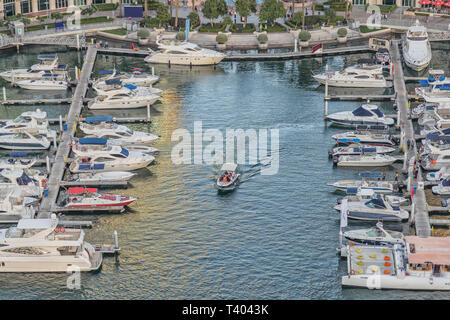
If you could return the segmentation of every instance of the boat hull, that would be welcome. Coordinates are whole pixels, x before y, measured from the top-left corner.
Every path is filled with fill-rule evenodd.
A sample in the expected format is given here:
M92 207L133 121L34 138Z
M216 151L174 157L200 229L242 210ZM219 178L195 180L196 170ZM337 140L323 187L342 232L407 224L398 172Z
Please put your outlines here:
M443 277L427 277L405 276L402 279L396 276L376 274L378 275L350 275L342 277L342 286L358 287L372 289L391 289L414 290L439 290L446 291L450 290L450 279Z
M144 60L149 63L160 64L186 65L199 66L209 65L213 65L217 64L222 61L225 57L225 55L221 56L205 56L207 57L195 56L189 57L177 55L171 55L165 54L158 53L149 56Z
M126 102L114 102L110 101L100 102L95 101L91 104L88 104L89 109L94 110L117 109L130 109L143 107L154 104L160 98L159 96L155 96L150 99L138 99Z

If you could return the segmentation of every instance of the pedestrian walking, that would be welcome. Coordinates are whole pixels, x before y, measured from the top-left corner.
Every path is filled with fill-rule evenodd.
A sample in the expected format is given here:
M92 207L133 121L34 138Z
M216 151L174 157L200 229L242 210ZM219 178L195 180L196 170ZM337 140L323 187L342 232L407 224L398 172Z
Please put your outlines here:
M105 41L105 48L108 48L109 46L108 41Z

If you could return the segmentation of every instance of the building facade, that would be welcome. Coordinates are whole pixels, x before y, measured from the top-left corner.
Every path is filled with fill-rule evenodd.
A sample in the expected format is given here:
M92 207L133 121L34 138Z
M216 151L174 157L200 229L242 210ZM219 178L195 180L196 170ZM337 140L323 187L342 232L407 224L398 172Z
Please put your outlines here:
M368 4L373 5L395 5L398 7L411 7L415 8L416 7L420 7L419 3L417 2L420 0L352 0L352 4L355 5L364 5Z
M53 12L63 12L69 7L74 5L81 6L88 6L92 4L111 3L118 3L120 0L0 0L0 18L2 19L6 16L13 16L19 14L34 16L47 15ZM133 0L122 0L122 4L131 4Z

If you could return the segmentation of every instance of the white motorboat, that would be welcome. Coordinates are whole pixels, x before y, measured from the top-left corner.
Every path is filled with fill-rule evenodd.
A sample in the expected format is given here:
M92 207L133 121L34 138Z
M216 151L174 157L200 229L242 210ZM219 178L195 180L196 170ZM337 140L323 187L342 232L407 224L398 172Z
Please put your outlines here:
M106 172L90 173L80 173L72 175L69 179L70 182L81 182L81 183L85 182L108 181L106 182L113 181L127 181L131 179L131 178L137 174L125 171L110 171L112 172L104 171Z
M412 69L416 71L420 71L426 68L430 63L432 56L431 48L426 29L424 26L420 26L418 20L416 20L416 24L408 28L405 39L403 43L403 54L404 60L407 66Z
M68 82L63 80L55 80L39 79L33 80L35 79L31 80L22 80L15 82L16 85L24 89L33 90L56 91L63 90L67 90L70 86Z
M92 245L84 241L85 234L82 229L67 229L58 226L59 221L55 214L52 214L50 219L21 219L15 227L0 230L0 259L2 262L0 268L0 272L55 272L82 271L91 271L99 269L102 263L102 253L96 251Z
M124 94L128 94L130 90L135 90L136 92L140 92L140 94L151 94L160 96L163 90L151 86L143 87L138 87L132 84L122 84L120 79L112 79L106 81L107 85L101 86L100 87L95 84L94 83L93 88L98 95L103 95Z
M151 143L160 138L158 136L153 134L140 131L135 131L123 125L119 125L110 121L114 118L110 117L91 117L86 119L86 121L79 124L79 129L88 136L91 136L101 138L106 138L108 142L114 145L125 145L125 146L137 144L141 144L146 145Z
M446 78L443 70L430 70L428 80L419 80L420 87L416 87L415 91L417 95L422 96L427 103L450 103L450 80Z
M358 189L363 190L368 189L372 189L375 193L389 194L394 192L394 185L391 181L363 180L341 180L333 183L329 183L326 185L334 187L337 191L341 192L348 193L349 189L352 193L356 193Z
M63 200L59 203L59 207L82 208L112 207L116 206L120 206L120 207L129 205L135 201L136 201L136 198L125 196L106 194L102 193L98 193L98 188L73 187L68 190L67 194L63 198Z
M72 173L94 172L113 171L131 171L147 167L155 158L152 156L147 154L136 152L130 153L124 149L119 147L121 151L117 153L112 153L99 155L93 154L89 157L77 158L70 164L69 168Z
M405 220L409 218L409 214L407 210L402 209L398 206L392 205L380 195L376 196L378 197L368 201L364 200L359 202L356 201L347 203L348 209L347 214L347 218L351 219L369 221L392 221L399 222ZM334 209L340 211L341 209L341 204L339 204L335 206L334 205Z
M158 38L156 42L158 46L158 51L155 52L150 50L149 55L144 60L145 62L152 63L157 63L179 65L190 65L194 66L205 65L213 65L217 64L224 59L227 55L213 50L202 48L195 44L191 43L185 41L177 44L173 41L169 44L163 44L161 39Z
M442 167L439 171L435 172L431 172L427 173L426 178L427 181L440 181L449 177L450 175L450 166L444 166L446 167Z
M152 93L150 90L144 87L138 87L131 85L127 85L127 88L124 87L123 90L115 90L108 92L106 91L102 94L98 96L93 100L88 103L88 108L93 110L112 109L124 109L144 107L153 104L160 99L160 96Z
M99 72L100 78L94 82L93 87L99 89L104 90L108 89L111 85L114 85L118 80L122 85L131 84L137 86L142 86L146 87L151 86L159 80L159 78L157 75L144 73L141 68L134 68L133 73L122 73L116 70L103 70Z
M445 195L450 195L450 180L449 178L445 178L436 186L432 186L432 191L434 194Z
M422 156L420 163L423 169L431 171L435 171L439 170L444 167L450 166L450 148L440 148L436 147L431 144L426 144L426 150Z
M404 237L402 233L397 231L385 230L382 223L378 222L375 227L367 229L349 230L342 233L345 239L358 243L366 244L371 245L387 245L400 244L404 243Z
M0 191L13 190L20 189L23 196L32 197L41 197L43 189L42 181L46 178L44 175L36 173L37 172L27 171L32 175L31 177L21 169L15 168L13 169L4 169L0 171Z
M1 159L0 162L0 170L7 169L27 169L33 166L36 162L36 160L32 159L25 159L9 158L7 159Z
M47 113L38 109L34 111L28 111L23 113L13 120L0 121L0 133L13 132L18 129L22 130L31 131L36 131L42 134L48 134L49 129L50 125L47 119Z
M379 154L369 153L370 154L353 155L349 155L339 156L337 159L337 166L346 167L370 167L387 166L393 164L397 159L391 156Z
M40 61L40 63L33 65L29 68L25 69L17 69L5 71L0 73L0 77L9 82L14 82L24 80L33 80L45 78L50 78L58 80L62 80L67 78L67 66L58 64L58 55L39 55L38 58Z
M346 146L333 148L329 153L330 157L337 157L343 155L360 155L364 153L368 153L385 154L391 153L395 151L395 148L384 146L368 146L356 143Z
M393 140L392 136L385 134L375 133L368 131L351 131L353 132L348 132L336 134L331 137L334 139L338 145L340 144L349 145L347 144L359 143L367 145L378 146L393 146L396 144Z
M342 203L342 199L346 199L350 202L351 201L366 201L375 198L379 197L378 196L373 189L364 189L360 187L357 190L356 194L352 195L348 195L346 197L337 200L338 204ZM390 205L396 206L407 205L409 201L408 200L407 198L399 196L391 195L385 195L384 194L383 199L387 200ZM348 194L351 192L347 191L347 195Z
M220 175L217 179L215 184L216 188L222 191L224 191L233 190L236 186L239 180L240 176L240 174L236 172L237 166L237 164L233 163L226 163L222 166Z
M370 104L364 104L352 111L337 112L327 116L327 120L331 121L334 124L341 126L355 128L361 125L373 125L386 126L395 124L393 118L387 118L381 111L378 106Z
M383 67L380 65L363 63L349 67L339 72L331 70L328 70L320 74L313 75L313 78L320 83L325 85L327 83L329 86L342 87L381 88L389 87L392 85L387 82L383 74Z
M10 188L0 187L1 194L0 199L0 223L11 223L16 222L22 218L35 218L36 211L32 205L36 202L36 198L29 197L25 196L23 190L16 188Z
M123 146L117 143L111 143L111 140L107 140L106 138L88 137L84 138L73 138L72 151L73 149L74 153L81 156L82 154L86 152L111 150L113 147L116 148ZM126 150L133 152L137 152L144 153L153 154L159 151L158 149L153 147L142 145L128 145Z
M46 137L39 134L33 134L28 131L24 130L15 130L18 132L2 133L0 131L0 148L9 149L37 150L47 150L50 146L50 141Z
M346 249L347 253L347 268L348 275L342 276L342 286L348 286L375 289L428 290L435 290L446 291L450 290L450 268L450 256L448 250L450 246L450 237L430 237L424 238L416 236L406 236L403 244L395 244L391 246L372 246L349 244Z

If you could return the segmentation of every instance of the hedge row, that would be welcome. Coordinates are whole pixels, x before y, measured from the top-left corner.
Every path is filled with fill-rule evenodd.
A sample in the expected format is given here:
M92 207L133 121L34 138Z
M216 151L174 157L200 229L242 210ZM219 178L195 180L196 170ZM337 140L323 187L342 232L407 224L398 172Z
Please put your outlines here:
M252 33L255 31L256 31L255 25L251 23L247 23L245 28L244 29L243 24L232 24L230 30L230 31L236 33Z

